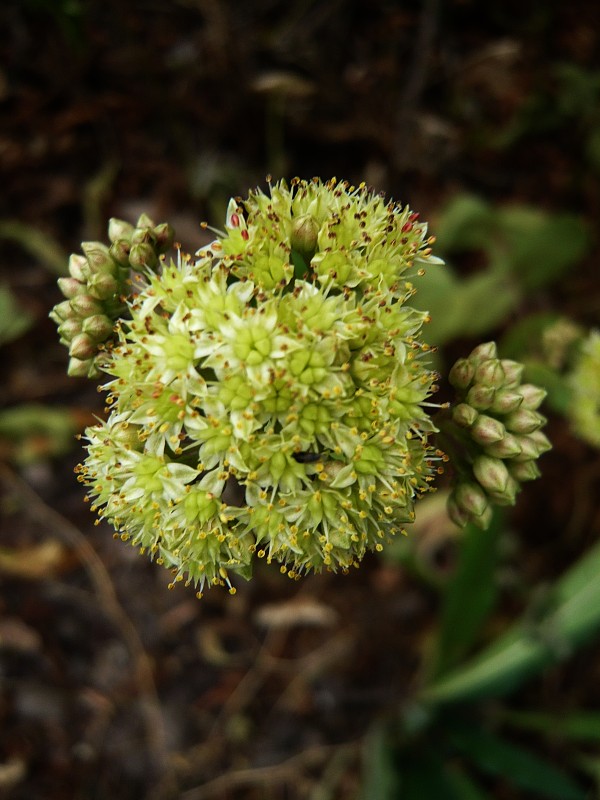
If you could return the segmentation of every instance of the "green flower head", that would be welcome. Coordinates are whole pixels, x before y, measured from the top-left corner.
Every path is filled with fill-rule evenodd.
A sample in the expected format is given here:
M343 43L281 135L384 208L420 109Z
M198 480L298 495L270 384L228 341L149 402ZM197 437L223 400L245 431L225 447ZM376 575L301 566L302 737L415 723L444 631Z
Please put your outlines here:
M100 516L109 520L119 533L172 570L176 577L198 585L231 584L231 574L250 576L254 556L275 562L293 578L314 569L347 570L413 519L415 500L429 489L440 456L427 441L434 427L426 410L436 375L426 367L428 347L420 338L426 314L411 307L412 278L427 265L441 262L432 256L426 227L411 210L344 183L294 180L230 201L224 233L193 257L180 253L177 262L146 270L144 286L128 300L127 314L116 324L116 343L105 350L102 369L108 376L109 419L86 430L88 456L78 471Z

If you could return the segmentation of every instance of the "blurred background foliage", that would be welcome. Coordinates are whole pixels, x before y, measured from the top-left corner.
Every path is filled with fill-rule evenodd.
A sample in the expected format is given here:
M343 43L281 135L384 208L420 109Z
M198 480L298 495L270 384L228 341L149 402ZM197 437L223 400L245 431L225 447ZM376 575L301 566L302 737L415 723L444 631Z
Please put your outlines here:
M5 0L0 10L0 158L3 184L0 205L0 483L0 794L13 798L197 798L321 800L592 798L600 792L600 659L598 649L600 618L600 471L593 427L598 418L599 367L592 354L600 304L598 221L600 214L600 9L587 1L441 0L360 2L356 0L170 0ZM322 575L295 585L276 573L260 572L232 598L212 591L201 603L180 586L168 593L162 572L92 523L72 471L81 454L75 435L103 411L95 386L65 377L66 355L46 314L60 297L55 281L82 240L104 239L109 216L134 220L142 211L173 224L184 248L192 251L206 242L199 221L221 225L228 199L264 182L265 174L361 180L421 212L446 263L418 279L415 302L432 313L428 334L440 372L482 340L497 338L502 356L525 361L527 378L545 385L553 449L541 462L543 477L524 491L515 510L497 515L489 532L455 530L444 513L449 474L441 479L439 492L422 505L413 531L349 576ZM439 399L451 397L442 380Z

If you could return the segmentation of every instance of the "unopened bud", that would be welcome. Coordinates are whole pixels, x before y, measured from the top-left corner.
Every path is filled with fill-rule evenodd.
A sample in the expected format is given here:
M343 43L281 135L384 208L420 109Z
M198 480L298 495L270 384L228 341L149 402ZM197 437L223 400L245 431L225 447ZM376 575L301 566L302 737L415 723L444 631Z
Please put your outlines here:
M514 433L521 434L527 434L532 433L543 425L548 420L536 411L530 410L526 408L520 408L505 417L504 421L507 429Z
M130 243L125 240L119 240L113 243L109 249L112 258L119 266L129 268L129 256L131 249Z
M89 317L95 314L101 314L103 310L101 303L95 298L90 295L79 295L69 301L69 304L73 314L81 318Z
M294 219L292 223L290 242L292 249L297 251L308 263L315 253L317 248L319 229L319 225L313 216L309 214L305 214Z
M81 328L82 332L86 334L96 343L103 342L113 333L113 323L107 315L97 314L84 319Z
M452 409L452 418L455 423L461 427L468 428L475 422L478 416L478 412L471 406L465 403L461 403Z
M90 270L92 274L101 273L116 275L116 265L112 258L106 245L98 242L83 242L82 249L87 259L90 266Z
M69 299L55 305L50 313L50 317L56 322L60 323L60 322L73 317L74 313Z
M518 362L508 359L502 359L501 364L505 373L505 377L504 388L514 388L518 387L521 381L524 365Z
M154 228L155 224L153 220L146 214L142 213L138 219L135 228L137 229Z
M112 218L109 220L108 231L108 236L111 242L115 243L121 240L130 241L134 230L134 226L123 220L116 218Z
M74 337L69 348L69 355L77 359L84 360L92 358L96 354L97 350L96 344L92 340L87 334L81 333Z
M519 408L523 402L523 396L515 390L511 389L500 389L496 391L490 410L495 413L504 414L511 413Z
M491 490L488 491L488 495L491 501L496 505L505 506L514 505L516 500L516 496L520 488L519 483L509 474L506 484L503 490L499 492Z
M468 357L472 364L476 367L481 363L487 360L497 358L497 348L496 343L492 341L493 342L484 343L479 345L473 349Z
M132 247L138 244L148 244L155 248L156 244L156 239L154 233L153 228L149 227L137 227L134 231L131 238L131 243Z
M58 327L58 332L62 340L66 342L71 342L73 338L82 332L82 321L78 318L71 318L62 322Z
M134 269L140 270L144 268L148 268L152 269L158 264L158 259L154 248L151 244L147 243L139 243L132 246L129 256L129 262Z
M476 409L481 411L486 410L492 405L495 394L495 388L486 386L480 384L476 384L469 389L465 401Z
M115 277L111 275L100 273L93 275L88 282L88 290L90 295L100 300L105 300L113 297L119 291L119 284Z
M172 226L167 223L161 223L154 228L154 235L159 252L163 253L173 246L175 236L175 232Z
M446 506L450 519L458 526L462 528L468 524L469 520L469 514L462 508L458 504L453 493L448 498Z
M454 491L457 504L470 515L478 517L482 515L488 506L488 501L484 491L478 484L471 482L460 482Z
M143 444L140 440L139 435L140 426L126 422L122 422L114 425L111 430L111 436L115 444L120 445L129 450L139 451L143 450Z
M502 440L506 434L506 428L500 421L492 417L482 414L480 414L475 422L470 429L470 435L473 440L482 446L485 446Z
M472 380L475 372L475 368L471 362L465 358L460 358L455 363L450 370L448 376L448 380L453 387L460 390L466 390Z
M518 440L514 435L507 432L505 436L500 440L492 443L485 446L485 452L486 454L495 458L505 459L509 459L513 458L521 453L521 446Z
M65 298L70 299L80 294L84 294L86 291L86 285L75 278L71 277L60 277L57 282L60 290Z
M534 384L523 384L518 387L517 392L523 399L523 408L531 410L536 410L541 405L547 394L546 390Z
M525 461L513 461L507 465L511 475L516 481L524 482L536 479L540 476L541 472L537 464L536 460L529 460Z
M72 254L69 259L69 272L72 277L83 283L85 283L90 276L90 266L85 256L78 254Z
M77 358L71 357L68 364L67 373L70 377L91 377L90 372L93 368L93 358L81 360Z
M501 387L505 379L504 371L499 360L495 358L480 362L475 371L474 382L484 385L496 388Z
M506 465L501 459L495 458L485 455L480 455L475 460L473 464L473 472L476 478L486 491L496 494L502 494L505 490L509 482L509 474Z

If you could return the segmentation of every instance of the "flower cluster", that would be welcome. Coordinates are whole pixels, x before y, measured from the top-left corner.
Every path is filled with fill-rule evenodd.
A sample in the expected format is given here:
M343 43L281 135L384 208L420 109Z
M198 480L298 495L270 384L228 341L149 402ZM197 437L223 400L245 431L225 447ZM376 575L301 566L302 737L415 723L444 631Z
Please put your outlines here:
M57 324L61 342L69 348L68 375L82 377L99 377L102 369L102 355L106 342L113 337L114 322L125 312L125 297L128 293L131 269L144 269L157 267L159 255L169 249L173 242L173 231L167 223L156 226L146 215L142 215L135 226L114 218L109 225L110 248L99 242L82 243L83 255L72 254L69 261L69 276L58 279L58 285L66 299L55 306L50 315Z
M129 299L116 329L116 342L104 352L102 369L108 376L109 419L86 430L88 456L79 470L96 510L126 538L172 570L176 578L199 585L231 584L230 574L250 575L254 556L276 562L293 578L313 569L346 570L413 519L415 500L429 489L442 455L427 440L434 427L426 408L436 376L427 366L428 347L420 337L427 315L409 305L414 289L410 279L429 264L441 263L432 255L426 227L410 209L387 201L364 188L316 180L274 184L266 194L257 189L245 200L231 200L223 233L202 251L145 271L145 283Z
M477 346L467 358L460 358L450 370L449 380L456 390L460 402L453 407L451 414L452 431L448 425L443 429L450 439L447 450L452 451L454 467L458 470L458 480L449 498L448 509L453 520L461 526L471 521L482 528L488 527L492 513L491 505L513 505L521 482L532 480L540 475L536 459L550 448L550 443L541 429L547 420L537 411L547 392L536 385L521 383L523 364L507 359L498 359L496 344L492 342Z

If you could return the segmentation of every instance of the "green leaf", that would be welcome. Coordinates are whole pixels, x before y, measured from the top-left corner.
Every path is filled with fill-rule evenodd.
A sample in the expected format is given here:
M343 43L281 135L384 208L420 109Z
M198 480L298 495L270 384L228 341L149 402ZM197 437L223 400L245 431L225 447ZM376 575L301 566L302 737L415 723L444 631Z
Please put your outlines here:
M449 741L484 773L504 778L520 788L532 792L538 797L548 798L552 800L585 800L586 794L569 775L552 764L526 749L508 742L478 727L469 728L456 724L448 733Z
M588 640L600 626L600 544L597 544L558 581L549 608L535 626L526 616L472 660L423 690L419 701L432 704L460 702L482 697L500 696L512 690L545 666L559 661Z
M43 233L37 228L16 220L6 219L0 221L0 238L10 239L16 242L51 272L61 276L68 274L68 256L54 239Z
M539 210L523 206L511 206L498 210L498 223L502 231L513 272L525 289L530 290L552 283L561 276L584 256L590 245L590 237L582 220L572 214L559 214L549 215Z
M462 531L458 564L454 574L446 587L442 603L440 629L437 644L436 674L442 674L455 665L462 658L472 645L495 603L498 594L495 576L498 560L498 541L500 530L499 516L496 515L488 531L482 531L473 525L469 525Z
M458 312L462 321L460 333L467 336L475 336L487 333L502 323L506 318L519 304L521 297L518 286L510 275L505 275L492 270L486 270L463 281L458 299Z
M515 711L502 711L500 716L501 721L508 724L522 729L539 732L547 735L552 738L560 738L586 742L600 741L600 713L588 712L578 712L562 715L539 712Z
M17 338L23 334L32 326L33 322L32 316L20 308L13 294L8 287L4 285L0 285L0 345L8 342Z
M369 731L366 738L363 754L362 788L361 793L362 800L396 800L399 796L399 783L396 759L396 754L389 731L388 726L382 722L377 722Z
M495 211L487 202L475 196L467 194L459 194L450 201L443 211L436 227L436 242L441 251L466 250L485 248L493 230Z

